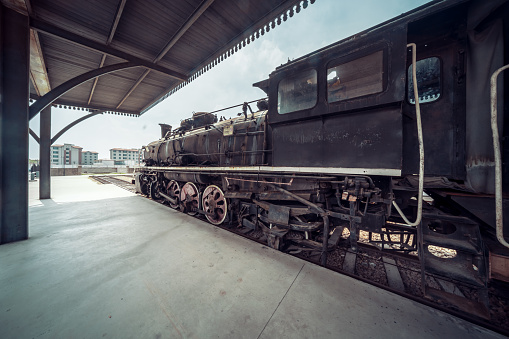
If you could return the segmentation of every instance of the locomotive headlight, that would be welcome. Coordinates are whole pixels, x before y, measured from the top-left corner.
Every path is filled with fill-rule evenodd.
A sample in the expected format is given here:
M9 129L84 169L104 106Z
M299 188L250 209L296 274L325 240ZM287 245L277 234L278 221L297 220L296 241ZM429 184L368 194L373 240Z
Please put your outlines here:
M146 152L149 152L149 147L147 146L145 146L144 149Z

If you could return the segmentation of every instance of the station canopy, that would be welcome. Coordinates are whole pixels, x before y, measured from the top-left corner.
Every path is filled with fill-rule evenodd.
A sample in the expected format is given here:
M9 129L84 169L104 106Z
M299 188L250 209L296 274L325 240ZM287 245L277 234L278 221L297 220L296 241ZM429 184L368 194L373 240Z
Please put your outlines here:
M86 81L66 92L52 103L57 105L136 115L141 115L162 100L198 77L242 48L247 48L250 43L316 1L308 0L107 0L70 1L66 0L1 0L3 4L28 16L31 30L30 63L30 97L35 100L68 81L100 68L113 72Z

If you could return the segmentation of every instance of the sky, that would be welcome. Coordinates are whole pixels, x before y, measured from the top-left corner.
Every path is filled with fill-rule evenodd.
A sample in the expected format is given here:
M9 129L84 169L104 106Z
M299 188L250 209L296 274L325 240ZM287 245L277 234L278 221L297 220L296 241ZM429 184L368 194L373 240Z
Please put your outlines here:
M266 79L275 68L280 65L359 32L429 2L425 0L317 0L314 4L303 10L245 47L139 117L129 117L107 114L97 115L82 122L70 129L57 140L55 144L69 143L82 147L84 151L99 151L99 159L109 159L109 150L113 148L139 148L161 137L159 123L171 124L174 128L179 127L181 120L191 117L193 112L209 112L265 97L265 93L259 89L252 87L253 83ZM56 108L52 108L52 136L70 123L87 114L83 111ZM29 159L39 159L39 144L30 136L29 145ZM39 134L39 115L30 121L30 128ZM227 117L234 117L242 108L238 108L219 113Z

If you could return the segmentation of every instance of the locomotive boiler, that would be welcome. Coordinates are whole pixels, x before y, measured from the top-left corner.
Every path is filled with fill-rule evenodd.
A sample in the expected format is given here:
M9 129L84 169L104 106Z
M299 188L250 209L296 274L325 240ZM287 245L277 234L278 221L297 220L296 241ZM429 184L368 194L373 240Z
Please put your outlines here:
M426 271L460 281L484 290L492 279L508 282L509 242L509 76L502 73L509 63L509 6L507 1L452 1L435 1L365 31L277 67L266 80L253 84L267 94L269 100L243 104L239 117L222 120L209 113L196 113L173 131L167 125L161 138L144 147L145 166L137 168L136 183L138 191L186 213L203 215L212 224L235 227L246 233L259 233L270 247L284 251L318 253L322 264L326 263L328 254L346 234L352 251L357 248L360 231L369 234L369 241L383 250L417 253ZM437 257L433 252L436 247L452 250L455 256L447 259Z

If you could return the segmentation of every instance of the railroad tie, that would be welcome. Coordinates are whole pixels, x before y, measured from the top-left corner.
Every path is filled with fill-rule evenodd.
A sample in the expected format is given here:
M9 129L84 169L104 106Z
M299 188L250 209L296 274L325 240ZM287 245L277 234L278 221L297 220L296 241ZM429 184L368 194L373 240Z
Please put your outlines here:
M347 251L345 255L344 261L343 264L343 271L350 274L355 274L356 254L351 252L349 252Z
M439 284L445 292L459 296L465 298L465 296L458 288L454 283L444 280L437 278L434 279L439 283Z
M404 291L404 285L399 271L396 265L396 263L394 259L385 257L382 257L382 261L383 260L386 273L389 286L394 289L401 291Z

